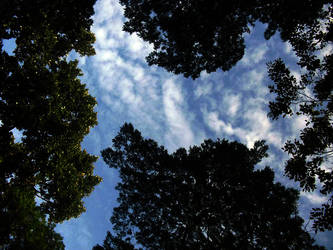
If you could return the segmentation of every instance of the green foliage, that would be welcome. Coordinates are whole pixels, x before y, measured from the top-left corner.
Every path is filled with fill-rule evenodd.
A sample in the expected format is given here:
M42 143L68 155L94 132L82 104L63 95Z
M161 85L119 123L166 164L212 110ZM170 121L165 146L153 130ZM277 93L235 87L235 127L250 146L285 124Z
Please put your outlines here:
M25 191L23 188L19 187L10 186L3 195L1 195L1 208L0 217L1 222L0 235L0 248L8 250L13 249L42 249L46 250L51 249L65 249L61 236L54 231L55 225L54 223L47 223L44 215L36 205L34 199L34 193L26 187Z
M291 33L296 29L298 24L312 24L318 17L322 16L322 6L330 1L324 0L296 0L292 1L278 0L250 0L246 1L240 0L227 1L217 0L208 1L204 0L189 1L177 0L172 1L160 0L119 0L125 8L125 15L128 19L124 25L124 30L131 33L135 32L144 40L154 44L154 50L147 58L149 65L158 65L176 74L183 74L187 77L197 78L204 69L209 73L221 69L226 72L243 57L245 48L244 39L244 34L250 32L249 25L254 26L255 20L268 24L264 38L269 39L276 31L280 31L282 39L288 40Z
M17 246L34 249L62 249L61 237L53 231L54 224L80 215L85 210L81 199L90 194L94 187L102 180L93 174L93 164L98 158L81 149L80 144L91 127L97 124L97 118L94 109L96 102L79 78L82 74L77 61L69 61L66 56L73 50L82 55L94 55L93 43L95 39L91 29L94 0L80 2L72 0L68 1L53 1L41 0L32 2L21 0L3 0L0 5L1 14L0 29L1 45L0 64L0 128L1 210L8 223L1 223L1 245L11 249ZM15 39L16 47L11 56L3 48L3 39ZM24 133L20 142L15 142L12 133L13 128ZM36 205L35 200L38 196L40 203Z
M111 219L115 236L108 234L103 247L98 245L94 249L133 249L135 244L146 249L324 249L313 245L314 240L302 228L303 221L298 215L297 209L298 191L273 182L274 174L270 168L259 170L254 169L256 163L266 156L267 147L263 141L257 142L251 150L237 142L229 142L225 140L207 140L199 146L193 146L187 151L182 148L171 154L152 140L142 138L140 132L134 129L131 124L125 124L113 141L113 147L102 151L103 160L112 168L119 169L121 181L116 187L119 192L119 206L114 209Z
M281 59L275 61L268 64L270 78L274 81L274 85L270 86L270 91L276 94L275 101L270 103L270 111L269 115L272 119L276 119L280 116L304 115L307 119L306 127L301 132L299 138L293 141L289 141L285 144L284 149L291 157L287 162L285 168L285 172L288 177L299 182L304 191L312 191L317 187L316 180L320 182L320 192L324 195L328 196L329 200L320 208L313 209L311 216L314 221L314 227L316 231L332 230L333 226L333 189L332 166L333 144L333 124L332 120L333 110L333 88L332 79L333 57L332 53L327 55L322 60L318 56L319 50L327 46L332 45L333 39L332 6L327 9L325 18L316 22L312 25L299 26L297 30L292 33L290 41L299 59L298 63L304 72L298 82ZM323 25L328 28L323 29Z

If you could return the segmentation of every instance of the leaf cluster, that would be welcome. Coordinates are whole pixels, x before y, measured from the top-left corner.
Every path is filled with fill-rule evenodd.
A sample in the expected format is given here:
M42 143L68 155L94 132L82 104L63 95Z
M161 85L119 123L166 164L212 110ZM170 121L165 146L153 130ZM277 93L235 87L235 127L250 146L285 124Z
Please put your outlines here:
M244 39L244 34L250 32L249 25L253 26L257 20L268 25L264 35L267 40L277 31L281 32L282 40L287 40L297 25L312 24L315 20L323 15L322 7L330 1L323 0L308 1L298 0L293 1L275 0L253 0L245 1L239 0L235 1L219 0L176 1L154 0L119 0L125 9L125 16L127 20L122 28L129 33L136 33L144 40L154 45L154 50L146 58L149 65L158 65L175 74L182 74L186 77L198 78L203 70L209 73L221 68L224 72L230 69L243 57L245 48Z
M119 169L121 181L116 187L119 192L119 206L114 209L111 221L116 235L108 234L103 247L98 245L93 249L133 249L134 245L148 249L294 249L322 249L313 245L313 240L308 233L302 229L303 220L298 216L297 208L298 190L286 188L279 183L273 183L274 173L269 167L256 171L254 167L266 155L267 147L263 141L256 142L255 146L250 150L242 144L225 140L206 140L199 146L193 146L187 151L182 148L171 154L152 140L142 138L140 132L134 129L131 124L125 124L113 141L113 147L102 151L103 160L112 168Z
M1 223L1 237L0 248L13 249L17 246L40 246L34 249L62 249L61 237L53 231L54 223L79 216L84 210L82 198L88 195L102 179L93 174L93 164L98 158L81 149L80 144L91 127L98 123L94 108L96 101L88 92L87 88L79 79L82 73L78 66L78 61L71 61L66 58L73 49L81 55L91 55L95 53L92 44L96 39L90 29L92 18L94 0L89 0L79 4L78 1L51 1L41 0L32 2L23 0L5 0L0 3L1 16L0 27L1 46L0 63L0 161L1 174L0 178L1 216L6 219L6 223ZM12 54L4 50L4 41L9 39L17 45ZM22 138L14 140L13 129L23 132ZM52 241L57 245L53 248ZM37 206L35 199L39 201Z
M278 59L268 64L268 69L269 75L274 84L270 86L270 91L276 95L275 100L269 104L270 110L269 116L273 119L277 119L281 116L301 115L306 117L306 127L302 130L298 139L286 142L284 149L291 157L287 162L285 166L285 172L288 177L299 182L304 191L312 191L317 188L316 179L320 181L320 192L324 195L329 197L329 201L320 208L315 208L311 214L311 218L314 219L314 227L316 231L332 230L333 226L333 198L332 194L333 190L332 165L333 145L333 124L332 120L333 110L333 88L332 79L333 57L332 53L326 55L321 59L318 55L321 49L332 45L333 40L332 35L333 28L332 19L332 6L329 6L325 12L325 18L317 20L312 26L307 25L299 26L291 35L289 41L293 47L299 59L298 65L303 69L303 73L299 81L294 77L282 59Z
M306 191L313 191L316 187L316 179L322 186L319 191L326 196L330 196L329 200L322 208L313 211L312 216L315 220L314 226L316 230L331 230L333 225L332 191L333 185L331 160L333 151L332 105L332 67L333 57L331 53L322 58L319 57L320 51L332 45L333 34L332 13L332 1L320 0L273 1L269 0L259 1L254 0L248 1L202 1L185 1L119 0L124 7L126 20L123 29L130 33L136 33L144 40L154 45L154 50L147 56L148 65L158 65L175 74L182 74L186 77L198 78L202 71L213 72L219 69L226 71L232 68L244 55L244 34L250 31L250 26L255 26L255 22L259 21L267 25L264 35L267 40L278 31L283 41L290 43L299 59L298 65L302 68L303 72L300 81L296 79L281 59L268 63L268 73L274 83L269 90L276 95L274 101L269 103L270 111L268 115L274 120L281 116L301 115L307 117L306 128L302 130L299 138L292 141L287 141L284 148L291 156L285 167L285 174L292 179L300 182L302 188Z

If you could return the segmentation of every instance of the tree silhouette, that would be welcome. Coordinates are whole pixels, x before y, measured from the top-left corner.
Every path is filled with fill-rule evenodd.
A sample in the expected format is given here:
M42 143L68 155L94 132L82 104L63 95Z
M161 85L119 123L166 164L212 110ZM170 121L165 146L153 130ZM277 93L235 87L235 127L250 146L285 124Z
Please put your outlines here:
M125 16L127 20L123 27L126 32L135 33L144 40L154 45L154 50L147 58L149 65L158 65L176 74L183 74L187 77L197 78L203 70L213 72L219 69L226 71L236 64L243 56L245 47L244 40L244 33L250 32L249 25L253 26L258 21L268 24L264 38L269 39L276 31L280 31L283 40L288 40L291 33L300 25L307 24L311 25L315 20L323 15L322 7L331 1L323 0L297 0L293 1L277 0L251 0L247 1L237 0L232 1L210 0L183 1L177 0L173 1L157 0L119 0L125 8Z
M128 19L124 25L124 30L131 33L135 32L143 39L154 45L154 51L146 58L150 65L155 64L177 74L182 74L186 77L197 78L203 70L210 72L220 69L227 71L243 57L245 47L243 35L249 31L249 25L254 26L256 20L266 24L265 38L269 39L276 31L280 32L281 39L290 43L299 58L299 64L306 72L298 82L280 58L268 64L269 74L274 83L270 88L276 95L275 101L271 102L269 116L273 119L283 116L295 114L308 116L308 122L305 129L301 131L300 139L288 141L283 149L291 155L291 159L287 162L285 170L287 176L296 181L300 182L302 188L306 191L311 191L316 188L315 181L319 180L322 186L319 191L330 198L320 209L314 209L310 216L314 219L314 230L331 230L333 226L333 184L331 159L332 155L333 130L332 125L332 54L326 55L322 61L318 57L318 51L328 45L332 45L332 1L319 0L275 1L252 1L151 1L119 0L125 8L125 15Z
M321 231L333 229L333 189L332 166L333 144L333 125L332 121L333 111L333 88L332 79L333 57L332 52L320 59L318 52L333 43L333 25L332 21L333 13L331 6L327 11L326 17L311 26L301 26L294 32L290 41L299 59L298 65L303 69L303 73L299 82L292 74L281 58L268 64L269 74L274 83L270 88L271 92L276 94L275 100L270 103L270 111L269 116L273 119L277 119L281 116L303 115L307 117L306 127L301 131L299 139L292 141L288 141L285 145L284 150L292 156L287 162L285 168L286 175L295 181L299 181L302 188L306 191L313 191L316 187L316 179L321 183L320 192L324 195L328 196L329 200L323 204L321 208L317 208L312 211L311 216L314 220L314 228ZM323 30L323 25L327 27Z
M229 142L225 140L207 140L199 146L193 146L187 151L182 148L171 154L152 140L142 138L140 132L134 129L131 124L125 124L113 141L113 147L102 151L103 160L112 168L119 169L121 181L116 188L119 192L119 206L114 209L111 219L115 236L109 232L104 242L104 246L96 245L94 249L132 249L136 246L151 249L323 249L313 244L314 240L302 228L303 219L298 216L297 207L298 191L273 182L274 174L272 170L267 167L261 170L254 170L255 165L266 155L267 147L263 141L257 141L251 150L237 142Z
M67 56L73 49L81 55L94 55L92 44L96 38L90 31L94 0L79 2L73 0L67 1L53 1L39 0L34 2L19 0L5 0L0 3L1 18L0 23L1 50L0 61L0 161L1 170L0 195L1 216L6 219L6 223L1 223L1 237L0 248L15 248L16 243L22 246L35 246L34 249L47 249L39 239L54 240L55 248L50 242L46 243L53 249L64 247L59 242L61 237L53 232L54 223L79 216L84 210L82 198L90 194L96 184L100 182L100 177L93 175L93 164L97 158L81 149L80 145L89 128L97 124L96 114L93 110L96 102L79 78L82 74L78 67L78 61L69 61ZM10 39L17 46L11 55L4 48L4 41ZM21 141L14 141L12 129L20 130L23 134ZM34 238L27 230L30 229L35 233ZM39 198L39 204L35 203L35 198Z

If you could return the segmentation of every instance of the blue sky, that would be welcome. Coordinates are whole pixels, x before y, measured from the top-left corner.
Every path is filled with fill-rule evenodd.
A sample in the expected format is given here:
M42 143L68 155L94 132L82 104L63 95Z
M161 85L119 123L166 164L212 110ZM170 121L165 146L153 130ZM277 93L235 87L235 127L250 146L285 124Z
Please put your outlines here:
M99 155L101 150L111 145L112 139L117 133L124 122L130 122L146 137L152 138L172 152L179 147L187 148L191 145L199 144L206 138L223 138L239 141L251 147L256 140L265 139L270 147L270 157L266 159L258 167L268 165L276 171L276 180L290 186L298 187L283 176L283 165L288 156L280 150L285 141L295 137L305 125L304 117L295 117L272 121L267 117L268 103L273 97L269 92L267 87L270 83L267 74L266 62L281 57L287 60L296 76L300 74L296 64L297 59L287 43L282 43L278 35L267 41L263 38L264 25L258 24L246 38L246 55L232 70L225 72L220 71L210 74L202 73L200 78L193 80L171 74L158 67L149 67L144 60L152 48L135 35L130 35L122 31L124 19L122 9L117 0L98 0L95 9L93 31L96 36L96 56L80 58L80 66L84 73L82 81L87 84L89 91L97 100L98 126L94 127L81 146L92 154ZM110 170L100 157L95 166L95 173L103 178L103 181L85 201L87 211L78 218L70 220L58 225L56 229L64 238L66 249L90 249L97 243L102 243L107 231L112 229L109 219L116 204L117 193L114 188L118 180L117 171ZM321 204L326 199L315 193L301 193L300 206L300 214L307 218L310 208ZM333 250L333 243L328 239L333 237L333 233L321 233L316 236L317 241Z

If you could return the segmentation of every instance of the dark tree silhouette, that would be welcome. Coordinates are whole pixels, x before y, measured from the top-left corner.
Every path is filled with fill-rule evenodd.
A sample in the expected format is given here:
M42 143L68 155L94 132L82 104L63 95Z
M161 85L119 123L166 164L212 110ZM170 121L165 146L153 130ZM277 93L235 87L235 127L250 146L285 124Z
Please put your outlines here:
M80 145L89 128L97 124L96 114L93 110L96 102L79 78L82 73L77 66L79 62L68 60L67 55L73 50L82 55L94 55L92 44L95 39L90 30L92 20L94 0L83 1L57 1L39 0L35 1L15 0L2 0L0 4L0 45L1 49L0 63L0 183L1 237L0 248L10 249L19 246L23 248L36 245L30 249L51 249L64 248L59 242L61 237L53 232L54 223L79 216L84 210L82 198L90 194L96 184L100 182L100 177L93 175L93 164L97 158L81 149ZM17 45L12 54L4 49L4 42L9 39ZM12 129L20 130L23 134L21 141L14 141ZM39 238L44 240L49 247L43 247L43 243ZM38 196L40 202L36 205L35 200ZM54 240L54 248L49 240Z
M323 60L319 60L317 55L319 50L328 45L332 45L332 1L321 0L293 1L278 0L250 1L206 1L202 0L191 1L119 0L125 8L125 14L127 21L124 25L124 30L131 33L135 32L143 39L154 45L154 50L147 58L148 63L159 65L172 72L194 78L198 77L202 71L212 72L218 69L228 70L242 58L245 46L243 36L256 21L268 24L264 38L269 39L276 31L280 32L282 40L290 42L299 58L299 64L306 72L302 77L301 81L297 82L281 59L269 64L269 74L275 85L271 86L271 91L277 95L275 101L270 103L270 117L276 119L281 115L305 115L309 117L306 128L301 132L300 138L286 143L284 150L291 155L291 159L287 162L285 170L287 176L299 182L305 191L310 191L316 189L315 180L319 180L322 186L320 192L325 195L329 196L329 200L319 209L315 209L310 216L315 220L314 226L316 230L331 230L333 226L333 204L332 149L333 135L332 120L332 54L326 56ZM327 30L322 28L325 21Z
M301 131L299 139L292 141L288 141L285 145L284 150L292 156L287 162L285 168L286 175L295 181L299 181L302 188L306 191L313 191L316 187L316 179L321 183L320 192L324 195L328 196L329 200L323 204L321 208L317 208L312 211L311 216L314 220L314 226L315 230L332 230L333 226L333 174L332 170L333 142L333 84L332 80L333 58L332 52L321 59L318 55L320 50L332 44L333 40L333 25L332 21L333 13L331 7L327 9L326 19L318 20L313 26L299 26L297 30L292 35L290 41L299 59L298 63L304 72L299 81L293 76L288 68L284 63L282 58L268 64L269 74L274 83L270 88L271 92L276 94L275 101L270 103L270 111L269 116L273 119L277 119L281 116L303 115L307 117L306 127ZM322 29L325 23L326 29Z
M103 243L103 246L97 245L96 244L93 248L93 250L111 250L115 249L122 250L134 250L134 246L129 242L127 242L118 237L118 238L114 236L109 232L107 232L107 235Z
M269 39L276 31L280 31L283 40L288 40L290 35L299 25L306 24L311 25L315 20L323 15L322 9L323 5L331 1L325 0L296 0L292 1L280 0L250 0L246 1L238 0L229 1L223 0L198 0L194 1L186 0L176 0L172 1L160 0L119 0L125 8L125 16L127 20L123 27L125 31L138 34L138 36L154 45L154 50L147 58L148 64L162 66L167 70L177 74L183 74L187 77L197 78L203 70L213 72L219 69L226 71L236 64L243 56L245 47L243 35L250 31L249 26L254 26L255 20L268 24L264 38Z
M140 246L146 249L324 249L313 244L314 240L302 229L303 219L298 216L297 207L298 191L273 182L274 174L270 168L259 170L254 169L255 165L266 155L267 147L263 141L256 142L253 148L249 149L244 145L237 142L229 142L225 140L207 140L199 146L193 146L187 151L181 148L171 155L162 146L158 146L155 141L142 138L140 132L134 129L131 124L125 124L113 141L113 147L102 151L103 160L112 168L119 169L121 181L116 187L119 192L119 206L115 208L111 220L115 237L109 232L104 242L104 246L96 245L94 249L132 249L136 246Z

